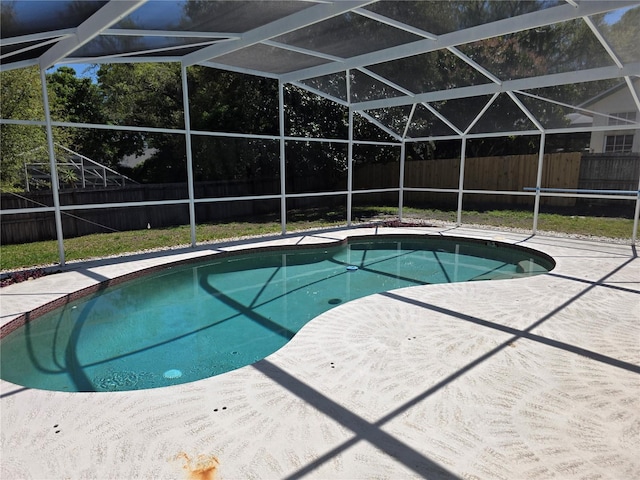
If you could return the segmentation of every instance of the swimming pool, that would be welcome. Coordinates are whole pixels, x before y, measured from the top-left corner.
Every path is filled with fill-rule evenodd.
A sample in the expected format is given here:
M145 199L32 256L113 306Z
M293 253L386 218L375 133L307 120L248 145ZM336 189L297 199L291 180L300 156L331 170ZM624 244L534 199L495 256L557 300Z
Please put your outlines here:
M401 237L360 237L329 246L260 250L247 253L219 254L197 263L170 266L146 276L110 287L70 303L20 327L2 339L0 375L3 379L26 387L62 391L116 391L154 388L199 380L254 363L281 348L311 319L344 302L375 293L415 285L514 278L545 273L554 267L553 259L532 250L493 242L405 235Z

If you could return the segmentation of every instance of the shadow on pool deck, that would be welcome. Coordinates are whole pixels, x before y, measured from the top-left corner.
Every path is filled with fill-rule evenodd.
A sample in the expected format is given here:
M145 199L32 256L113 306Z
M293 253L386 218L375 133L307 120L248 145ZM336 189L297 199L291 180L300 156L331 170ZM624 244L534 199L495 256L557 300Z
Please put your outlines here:
M395 478L424 477L450 480L464 478L535 478L556 476L575 479L591 475L606 478L638 478L640 466L633 451L637 444L638 378L637 308L640 289L636 249L569 239L536 237L524 243L543 250L559 260L559 269L535 278L501 282L427 286L384 293L334 309L308 327L284 349L254 365L189 385L153 390L81 395L22 388L2 382L3 473L7 478L92 476L177 478L169 460L179 451L208 452L219 458L222 478ZM501 233L456 231L486 239ZM329 360L344 361L342 368L328 368ZM230 405L224 413L213 413L213 406ZM409 331L419 339L404 344ZM62 434L50 429L64 421ZM516 303L523 292L531 301Z

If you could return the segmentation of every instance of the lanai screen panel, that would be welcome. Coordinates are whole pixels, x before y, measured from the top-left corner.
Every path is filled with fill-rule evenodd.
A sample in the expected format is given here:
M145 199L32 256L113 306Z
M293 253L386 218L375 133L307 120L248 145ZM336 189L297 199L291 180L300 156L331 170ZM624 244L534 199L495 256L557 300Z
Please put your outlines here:
M595 115L581 104L621 84L630 91L634 109L640 110L635 81L640 75L640 51L637 47L640 30L640 3L636 0L548 0L380 1L358 0L336 1L190 1L186 0L62 1L6 0L2 2L1 63L2 71L36 64L44 68L67 63L90 63L175 61L186 67L200 65L272 78L296 85L352 108L396 139L427 138L498 133L527 134L549 128L574 128L578 119ZM458 108L475 114L472 118L459 119ZM406 106L415 107L409 116Z
M38 65L41 75L52 67L67 64L103 64L145 62L175 62L183 86L199 67L212 68L274 80L274 102L303 89L340 105L331 114L308 121L301 115L282 114L289 106L278 105L278 119L264 132L203 131L188 121L189 109L197 110L197 92L175 91L174 100L186 108L171 124L144 125L134 120L127 125L80 124L68 126L56 120L10 118L3 98L2 126L27 126L36 136L60 128L143 131L150 135L180 136L186 144L177 146L186 163L175 179L181 182L175 205L189 215L195 244L194 202L197 198L200 213L217 194L192 191L195 182L220 177L211 167L208 154L241 149L275 182L249 194L267 193L270 200L280 201L281 216L286 222L286 209L310 192L319 204L327 197L342 201L344 195L364 199L371 186L355 171L352 183L349 168L357 168L361 159L375 157L379 164L390 163L394 172L381 187L394 195L402 191L400 173L406 151L418 158L423 151L455 143L462 157L449 159L452 175L441 190L426 191L423 187L443 187L415 180L415 195L457 195L459 222L463 195L485 195L464 190L464 158L474 158L474 146L491 137L517 137L519 141L539 142L539 152L550 151L553 137L591 132L591 143L626 152L627 138L640 137L640 0L425 0L421 1L337 0L254 1L138 0L81 1L75 0L1 0L0 5L0 72ZM343 125L336 138L324 138L321 122ZM603 98L622 98L622 108L603 110ZM344 167L334 179L324 172L319 157L328 165ZM302 178L331 178L331 186L303 183ZM231 158L221 175L231 178L235 167ZM62 260L62 227L57 229ZM543 178L537 188L554 187ZM241 99L249 105L259 99ZM200 147L194 155L192 145Z

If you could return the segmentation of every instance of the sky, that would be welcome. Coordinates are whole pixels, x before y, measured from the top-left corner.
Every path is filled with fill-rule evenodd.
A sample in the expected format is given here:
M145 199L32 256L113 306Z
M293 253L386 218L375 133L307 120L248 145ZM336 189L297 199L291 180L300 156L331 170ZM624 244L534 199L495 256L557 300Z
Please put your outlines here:
M91 64L57 64L49 70L49 73L55 72L59 68L65 66L69 67L74 69L78 78L90 78L93 83L97 83L97 78L96 74L99 67L95 67Z
M630 7L623 8L609 12L604 17L605 21L609 24L613 24L619 21L620 19L626 12L635 7L630 6Z

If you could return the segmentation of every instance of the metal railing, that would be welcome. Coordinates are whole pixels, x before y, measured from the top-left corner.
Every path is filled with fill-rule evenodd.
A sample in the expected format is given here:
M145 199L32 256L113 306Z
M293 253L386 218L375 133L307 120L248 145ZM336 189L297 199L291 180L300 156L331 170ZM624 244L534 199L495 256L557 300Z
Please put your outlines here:
M136 184L137 182L111 168L59 144L55 144L56 148L64 151L69 155L62 161L56 160L56 165L59 190L64 185L74 188L119 187L125 186L127 183ZM49 162L24 162L25 189L28 193L33 186L46 185L51 185L51 176Z

